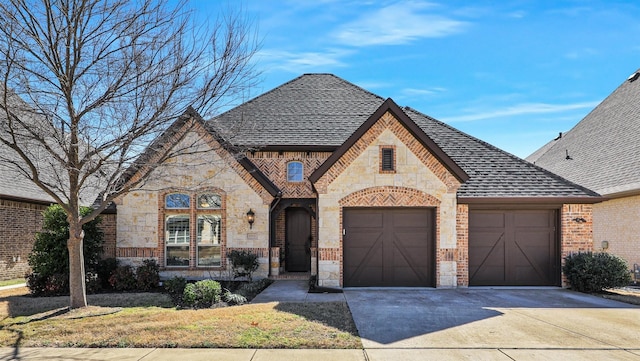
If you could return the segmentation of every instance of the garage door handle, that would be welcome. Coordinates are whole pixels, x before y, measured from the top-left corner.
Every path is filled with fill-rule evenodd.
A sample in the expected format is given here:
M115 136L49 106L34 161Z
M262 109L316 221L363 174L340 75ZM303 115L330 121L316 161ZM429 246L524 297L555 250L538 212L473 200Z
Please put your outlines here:
M346 229L343 229L343 235L342 233L343 236L346 235Z

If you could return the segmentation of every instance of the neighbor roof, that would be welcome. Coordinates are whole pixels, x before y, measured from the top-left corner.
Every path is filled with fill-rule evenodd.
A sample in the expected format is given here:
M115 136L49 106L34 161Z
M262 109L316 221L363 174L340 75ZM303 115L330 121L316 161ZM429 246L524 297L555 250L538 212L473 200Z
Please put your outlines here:
M227 129L242 121L252 125L233 137L232 142L237 145L273 148L300 147L304 146L311 150L316 147L329 146L335 149L341 145L384 103L385 99L331 74L305 74L272 90L213 119L209 123L217 129ZM404 108L404 113L441 149L470 177L458 191L458 196L468 202L492 199L519 198L534 198L539 201L564 198L589 202L601 200L598 194L571 182L488 144L410 108Z
M594 190L603 195L610 196L632 192L640 192L640 70L636 71L573 128L531 155L527 159L574 182Z

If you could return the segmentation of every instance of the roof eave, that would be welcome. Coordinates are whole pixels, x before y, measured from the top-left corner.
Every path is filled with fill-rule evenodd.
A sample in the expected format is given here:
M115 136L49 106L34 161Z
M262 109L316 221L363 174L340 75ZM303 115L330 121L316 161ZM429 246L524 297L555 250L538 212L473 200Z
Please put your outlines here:
M607 198L599 196L571 196L551 197L553 196L546 197L543 196L539 197L457 197L457 204L593 204L605 201Z

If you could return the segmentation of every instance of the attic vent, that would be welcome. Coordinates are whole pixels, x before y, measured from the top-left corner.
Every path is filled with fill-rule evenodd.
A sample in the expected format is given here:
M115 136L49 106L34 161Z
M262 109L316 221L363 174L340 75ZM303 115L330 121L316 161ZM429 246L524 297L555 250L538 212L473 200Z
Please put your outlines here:
M640 76L640 71L638 71L634 73L627 79L629 82L632 82L639 78Z
M381 146L380 151L380 173L395 173L395 150L393 146Z

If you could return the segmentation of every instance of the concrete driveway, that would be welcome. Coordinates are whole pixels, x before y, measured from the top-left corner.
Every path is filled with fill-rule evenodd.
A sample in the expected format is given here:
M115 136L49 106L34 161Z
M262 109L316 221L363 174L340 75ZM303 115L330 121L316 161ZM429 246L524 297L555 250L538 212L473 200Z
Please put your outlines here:
M471 289L423 289L388 289L384 290L346 289L345 294L369 360L401 359L408 360L416 359L530 360L539 359L588 360L640 360L640 307L561 289Z

